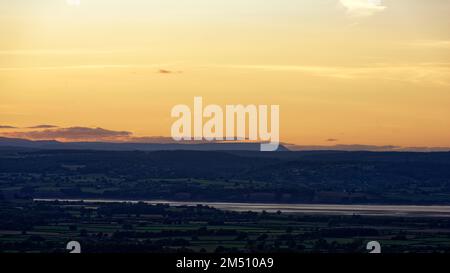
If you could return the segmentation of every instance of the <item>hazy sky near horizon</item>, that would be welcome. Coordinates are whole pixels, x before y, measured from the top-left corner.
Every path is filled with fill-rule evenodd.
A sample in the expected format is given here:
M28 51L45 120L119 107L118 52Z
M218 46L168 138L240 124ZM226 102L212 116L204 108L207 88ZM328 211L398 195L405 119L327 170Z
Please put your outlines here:
M281 139L285 142L307 145L342 144L355 144L414 146L450 146L450 9L450 0L149 0L0 0L0 126L26 127L41 124L55 124L62 127L81 126L106 128L112 130L133 132L137 136L169 136L172 122L170 111L175 104L192 104L194 96L203 96L204 104L279 104L281 116Z

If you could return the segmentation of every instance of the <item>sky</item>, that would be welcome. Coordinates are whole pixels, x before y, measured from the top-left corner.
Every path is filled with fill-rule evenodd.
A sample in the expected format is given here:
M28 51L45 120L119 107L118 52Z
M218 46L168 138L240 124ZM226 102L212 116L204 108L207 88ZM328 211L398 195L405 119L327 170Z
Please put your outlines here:
M450 147L450 3L446 0L132 0L0 0L0 135L13 137L70 139L70 132L74 132L78 139L85 131L89 140L116 138L168 137L174 120L170 115L171 108L178 104L192 105L194 96L202 96L205 104L255 104L280 105L281 141L301 145L345 145L349 144L392 145L411 147Z

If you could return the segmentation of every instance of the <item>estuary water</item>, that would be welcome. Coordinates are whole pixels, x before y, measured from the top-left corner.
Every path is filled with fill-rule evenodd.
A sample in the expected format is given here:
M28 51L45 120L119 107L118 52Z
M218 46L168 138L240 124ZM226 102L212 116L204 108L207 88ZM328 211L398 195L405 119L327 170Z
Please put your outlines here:
M450 206L422 206L400 205L341 205L319 204L272 204L258 203L208 202L194 201L190 202L161 200L142 200L98 199L34 199L35 202L52 202L56 201L72 203L81 202L93 204L98 203L136 203L141 202L149 204L165 204L171 206L193 206L202 205L217 208L215 209L243 212L247 211L258 212L266 211L267 212L277 212L299 214L348 215L392 216L413 217L450 217Z

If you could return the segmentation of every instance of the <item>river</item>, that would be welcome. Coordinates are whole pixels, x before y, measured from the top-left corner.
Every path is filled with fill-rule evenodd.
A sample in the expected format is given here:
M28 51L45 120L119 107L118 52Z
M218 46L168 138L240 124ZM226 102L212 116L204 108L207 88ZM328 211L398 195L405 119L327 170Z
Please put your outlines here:
M247 211L260 212L264 211L269 212L296 213L321 215L359 215L382 216L422 217L450 217L450 206L421 206L399 205L341 205L319 204L271 204L257 203L207 202L195 201L189 202L158 200L126 200L86 199L34 199L35 202L51 202L55 201L66 202L70 202L99 203L134 203L143 202L149 204L166 204L172 206L194 206L201 205L213 207L221 210L225 210L243 212Z

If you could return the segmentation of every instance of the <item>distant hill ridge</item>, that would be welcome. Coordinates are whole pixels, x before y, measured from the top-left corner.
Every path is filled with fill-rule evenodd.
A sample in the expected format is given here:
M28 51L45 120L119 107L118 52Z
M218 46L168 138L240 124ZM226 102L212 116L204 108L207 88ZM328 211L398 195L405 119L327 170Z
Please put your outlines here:
M195 151L231 151L254 152L260 152L260 147L261 143L253 142L198 142L188 143L184 142L176 143L158 143L126 142L62 142L54 140L44 140L36 141L25 139L0 137L0 150L10 149L14 148L19 149L58 150L82 150L105 151L174 151L178 150ZM309 151L360 151L383 152L450 152L450 147L411 147L389 146L362 145L358 144L348 145L340 144L329 146L294 145L294 144L281 143L278 150L283 152L288 151L292 152Z
M260 143L240 143L236 142L228 143L195 143L191 144L181 143L133 143L93 142L61 142L53 140L35 141L25 139L0 137L0 147L10 147L21 148L54 150L88 150L111 151L159 151L172 150L211 151L260 151ZM280 144L278 151L288 151L290 150Z

